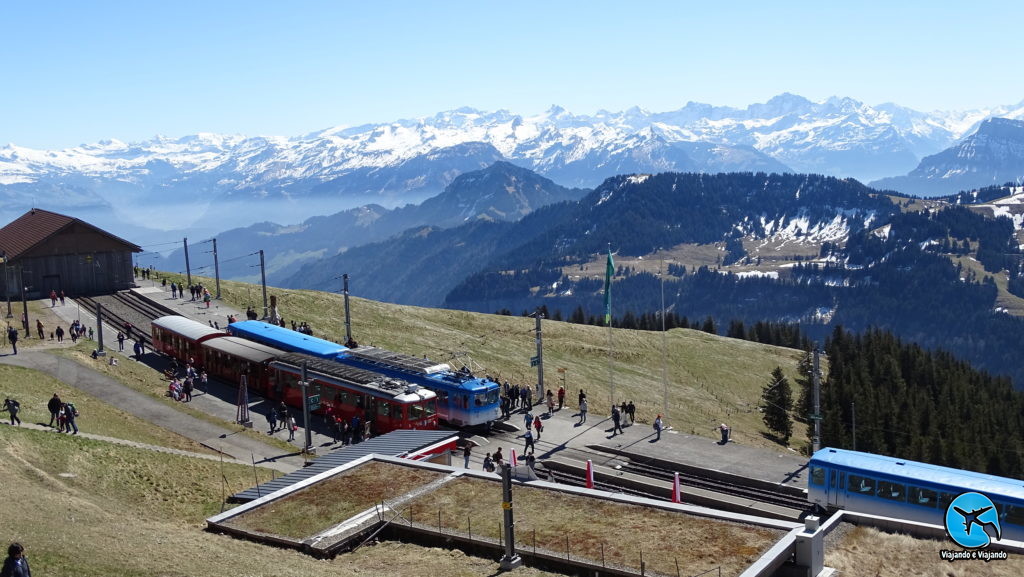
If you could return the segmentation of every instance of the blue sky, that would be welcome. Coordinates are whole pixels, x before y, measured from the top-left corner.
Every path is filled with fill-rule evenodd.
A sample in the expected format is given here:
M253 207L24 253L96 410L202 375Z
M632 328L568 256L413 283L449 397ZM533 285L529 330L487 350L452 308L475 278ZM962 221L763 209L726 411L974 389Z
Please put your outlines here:
M0 12L0 142L39 148L60 148L110 138L136 142L156 135L181 136L198 132L298 135L324 128L423 116L462 106L534 114L556 103L577 114L638 106L658 112L678 108L690 100L742 107L788 91L819 101L832 95L849 96L873 104L889 101L922 110L974 108L1024 101L1024 77L1020 73L1024 42L1019 31L1024 9L1022 2L751 2L486 2L204 1L151 2L8 0Z

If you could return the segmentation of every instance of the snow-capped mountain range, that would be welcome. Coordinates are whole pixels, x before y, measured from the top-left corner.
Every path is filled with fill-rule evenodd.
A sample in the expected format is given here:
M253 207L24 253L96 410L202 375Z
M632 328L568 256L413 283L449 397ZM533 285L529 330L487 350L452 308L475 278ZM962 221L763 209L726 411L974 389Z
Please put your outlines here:
M1024 118L1024 103L970 111L924 113L892 104L871 106L846 97L817 102L784 93L765 102L735 109L691 102L678 110L656 113L634 108L619 112L600 111L592 115L576 115L556 106L536 116L521 116L508 111L486 112L465 108L440 113L432 117L353 127L338 127L296 137L201 134L128 143L112 140L61 150L34 150L11 144L0 149L0 197L20 209L30 200L55 199L61 208L123 204L127 200L137 202L240 200L263 197L286 198L353 196L420 200L439 192L459 174L505 160L530 169L565 186L595 186L611 175L635 172L688 171L794 171L853 177L865 181L910 172L922 157L939 152L973 131L981 121L991 117Z

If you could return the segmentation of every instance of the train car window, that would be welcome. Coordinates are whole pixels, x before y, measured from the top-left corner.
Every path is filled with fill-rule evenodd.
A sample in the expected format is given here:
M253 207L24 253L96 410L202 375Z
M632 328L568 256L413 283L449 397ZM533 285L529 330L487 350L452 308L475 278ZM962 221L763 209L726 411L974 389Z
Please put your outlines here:
M422 405L414 404L409 406L409 420L415 420L423 418L424 412Z
M889 500L898 501L905 501L906 488L903 484L882 480L878 480L877 487L876 496Z
M937 492L929 489L911 486L908 493L909 497L908 501L912 504L934 508L936 504L938 496Z
M949 504L955 499L957 495L943 492L940 492L937 501L937 506L942 509L947 509Z
M830 486L834 488L837 486L836 483L837 473L835 470L831 470L830 473Z
M435 415L437 411L435 401L425 401L422 406L425 416L428 417Z
M391 414L391 405L385 402L377 403L377 413L379 416L388 417L390 418Z
M815 466L810 467L810 480L811 484L818 485L823 485L825 482L825 469L821 467ZM835 471L832 471L833 485L834 483Z
M1006 523L1024 527L1024 506L1005 505L1001 503L997 505L1001 513L1001 519Z
M875 480L873 479L851 474L849 477L849 483L848 487L850 492L869 494L869 495L874 493L875 484Z
M493 404L497 404L499 401L499 396L500 392L497 387L487 392L486 401L487 405Z

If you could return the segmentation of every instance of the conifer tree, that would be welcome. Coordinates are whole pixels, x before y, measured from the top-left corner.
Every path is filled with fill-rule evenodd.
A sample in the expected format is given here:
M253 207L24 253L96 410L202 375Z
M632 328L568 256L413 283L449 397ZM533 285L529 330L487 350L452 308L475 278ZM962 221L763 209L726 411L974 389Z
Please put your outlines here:
M793 422L789 414L792 407L792 393L790 384L782 372L782 368L777 366L772 372L771 379L764 387L762 392L763 412L763 420L767 427L780 438L783 444L787 444L792 434Z

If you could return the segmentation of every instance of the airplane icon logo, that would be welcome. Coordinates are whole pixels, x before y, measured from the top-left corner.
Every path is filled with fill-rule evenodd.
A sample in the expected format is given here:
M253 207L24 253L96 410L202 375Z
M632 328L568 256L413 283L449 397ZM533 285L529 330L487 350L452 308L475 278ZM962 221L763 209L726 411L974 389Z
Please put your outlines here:
M945 524L946 530L951 539L959 545L968 549L982 548L991 544L992 540L1000 540L1001 534L998 513L992 501L987 497L979 493L969 492L960 495L950 503L945 516Z

